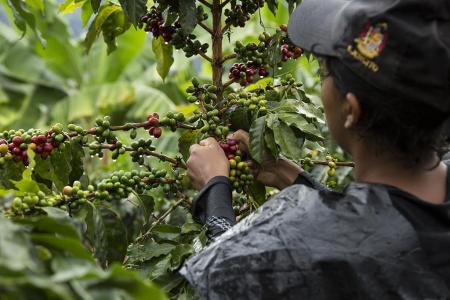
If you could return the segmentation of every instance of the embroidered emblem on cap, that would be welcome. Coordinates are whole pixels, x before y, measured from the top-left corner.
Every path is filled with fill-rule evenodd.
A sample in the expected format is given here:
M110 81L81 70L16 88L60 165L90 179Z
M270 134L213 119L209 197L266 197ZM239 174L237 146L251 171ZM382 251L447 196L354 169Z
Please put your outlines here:
M355 39L358 51L366 57L372 59L380 55L380 54L384 49L386 43L387 37L387 29L388 27L386 23L381 23L374 26L368 24L366 28L359 38Z
M378 72L379 68L378 64L377 64L372 60L379 56L384 49L386 44L388 34L387 33L388 26L387 23L379 23L373 26L370 22L365 28L358 38L354 40L356 47L353 45L349 45L347 49L350 55L364 64L369 69L374 72Z

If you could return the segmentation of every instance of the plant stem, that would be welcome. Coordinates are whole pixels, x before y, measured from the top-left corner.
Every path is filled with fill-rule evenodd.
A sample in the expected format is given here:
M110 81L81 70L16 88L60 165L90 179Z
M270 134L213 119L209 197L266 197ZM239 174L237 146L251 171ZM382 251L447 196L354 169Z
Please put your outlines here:
M232 54L230 55L224 56L222 61L223 63L229 60L236 58L237 56L236 54Z
M213 25L212 44L213 56L212 61L213 75L213 84L218 88L217 95L218 97L217 102L221 102L223 98L223 93L224 89L222 80L223 72L223 44L222 20L222 7L221 0L213 0L211 11L212 11Z
M222 8L223 8L232 0L227 0L222 3Z
M146 233L145 233L136 240L136 242L139 242L146 239L151 233L155 227L161 224L167 216L171 213L185 201L186 201L184 197L183 197L179 200L171 207L158 218L159 219L155 221Z
M211 35L213 35L214 34L211 28L210 28L205 24L202 22L200 22L198 23L200 27L201 27Z
M353 167L355 166L354 162L335 162L336 166L341 167ZM327 161L312 160L311 162L314 164L319 165L323 165L328 166L329 162Z
M211 8L211 4L209 3L205 0L199 0L199 2L209 8Z

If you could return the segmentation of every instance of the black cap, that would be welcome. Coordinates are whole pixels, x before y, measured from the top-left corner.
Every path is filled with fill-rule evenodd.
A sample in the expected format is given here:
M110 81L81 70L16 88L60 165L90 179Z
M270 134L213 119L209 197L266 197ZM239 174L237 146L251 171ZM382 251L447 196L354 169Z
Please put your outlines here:
M301 4L291 16L288 28L289 38L298 46L315 54L336 57L361 78L388 95L399 96L403 99L423 102L445 113L450 113L450 0L303 0Z

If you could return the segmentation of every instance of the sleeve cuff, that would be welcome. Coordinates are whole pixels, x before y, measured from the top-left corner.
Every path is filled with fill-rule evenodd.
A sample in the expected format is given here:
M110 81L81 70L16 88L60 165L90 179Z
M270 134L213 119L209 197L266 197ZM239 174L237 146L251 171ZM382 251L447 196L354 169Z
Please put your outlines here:
M234 220L234 213L232 207L231 184L229 178L224 176L216 176L210 180L194 199L192 205L192 214L195 221L201 224L205 224L208 218L213 215L217 217L224 217L232 221ZM209 196L212 189L214 195Z

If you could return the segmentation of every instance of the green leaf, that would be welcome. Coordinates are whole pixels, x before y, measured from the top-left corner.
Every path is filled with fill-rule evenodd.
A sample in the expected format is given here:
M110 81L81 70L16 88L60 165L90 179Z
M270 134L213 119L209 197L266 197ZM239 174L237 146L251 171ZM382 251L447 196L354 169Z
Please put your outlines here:
M154 227L152 233L154 237L162 241L164 240L169 241L177 241L181 234L181 230L179 227L163 224L165 225L159 225Z
M325 124L325 121L323 119L323 113L316 109L312 105L308 106L298 100L294 99L286 99L279 103L276 107L271 110L274 112L284 112L297 113L303 116L308 119L316 122L320 124Z
M89 284L89 290L92 294L92 299L125 299L146 300L150 299L155 300L166 300L167 298L163 291L152 283L146 280L142 280L137 273L132 271L123 269L120 265L114 264L111 269L108 276L100 281L94 281Z
M27 269L36 270L38 267L29 251L32 247L29 236L24 233L19 226L15 225L11 221L6 219L2 216L0 216L0 268L5 267L11 270L16 271L26 270Z
M171 269L174 270L178 269L183 262L185 258L189 257L190 255L194 253L194 250L191 245L186 244L182 244L175 247L176 248L171 251Z
M43 46L44 42L39 35L36 30L36 20L33 14L28 10L24 4L24 1L20 0L8 0L9 5L13 11L15 18L15 23L20 30L25 34L28 25L34 32L37 38Z
M17 221L17 223L29 225L33 227L33 232L38 233L53 233L69 238L75 239L79 239L80 236L78 232L70 221L69 217L67 216L63 220L60 216L60 219L56 219L53 217L49 217L46 216L42 217L38 217L22 219ZM55 208L46 208L54 217L56 213L52 213L52 209L56 211L62 212L63 211Z
M113 14L121 11L121 7L113 4L104 5L94 19L91 24L88 30L84 43L85 43L86 50L88 53L93 44L105 25L107 21ZM94 11L96 11L94 7L93 4ZM94 4L94 0L92 3Z
M157 63L157 71L161 78L164 80L167 76L174 61L173 54L173 49L172 45L165 42L162 36L157 38L153 38L152 43L152 49L155 54Z
M68 253L76 257L87 260L93 261L91 253L87 251L81 243L77 237L77 239L64 236L57 236L53 234L41 233L33 233L31 236L32 241L37 244L41 245L49 249L49 250L60 251L64 253Z
M8 160L3 166L0 166L0 186L2 186L8 189L10 189L14 188L13 180L14 181L18 181L21 179L23 171L24 171L24 167L23 163L18 163L12 160Z
M253 184L249 187L249 190L250 194L256 202L260 205L264 204L266 201L266 189L264 184L259 181L255 180Z
M137 26L138 23L140 19L146 12L147 11L146 6L147 1L145 0L119 0L119 4L120 3L128 21L132 23L133 25Z
M264 137L266 146L274 157L277 158L279 158L279 151L274 138L274 134L272 130L268 128L266 128L265 136Z
M187 131L182 134L178 141L178 145L179 151L182 155L184 160L185 160L186 162L189 157L189 150L190 146L194 144L199 142L199 139L201 135L201 133L198 129L193 131Z
M227 119L229 119L231 124L231 129L233 130L237 130L242 129L248 132L251 126L251 122L248 111L245 109L241 108L237 106L233 106L229 109L228 109L226 113Z
M128 258L127 262L129 265L138 264L152 259L160 256L169 254L172 250L176 248L176 246L172 244L164 243L159 244L151 240L147 240L141 244L133 244L129 249L127 254Z
M91 4L91 6L94 12L97 13L100 7L100 5L102 1L103 0L90 0Z
M90 1L85 1L82 7L81 12L81 16L83 27L86 27L93 13L93 11L92 6Z
M266 1L270 11L274 14L272 15L276 15L277 10L278 6L278 0L268 0Z
M41 190L37 182L32 178L32 174L36 164L34 159L35 155L35 152L29 149L27 152L28 154L29 164L28 168L25 169L22 174L22 179L19 181L12 181L19 192L26 193L37 193Z
M311 123L306 120L303 116L295 113L279 113L277 117L288 125L299 129L301 131L306 134L308 139L312 141L323 141L323 138L320 131Z
M280 147L281 153L288 158L295 160L300 158L302 154L302 146L305 139L297 137L295 133L288 125L283 122L281 122L277 119L274 119L270 126L268 122L268 124L274 132L274 136L276 144Z
M93 253L103 266L107 266L113 262L122 262L126 254L128 242L126 237L127 233L119 215L112 210L103 206L101 206L94 209L93 214L94 236L95 253Z
M192 32L197 24L197 10L195 0L178 0L179 8L180 23L182 27L184 32L188 34Z
M249 132L250 152L251 156L256 162L261 163L263 162L264 156L266 152L265 147L264 135L266 126L266 117L261 117L254 121L251 127Z

